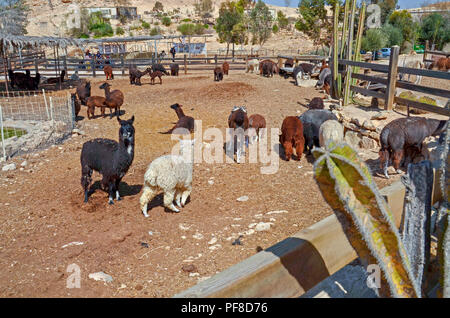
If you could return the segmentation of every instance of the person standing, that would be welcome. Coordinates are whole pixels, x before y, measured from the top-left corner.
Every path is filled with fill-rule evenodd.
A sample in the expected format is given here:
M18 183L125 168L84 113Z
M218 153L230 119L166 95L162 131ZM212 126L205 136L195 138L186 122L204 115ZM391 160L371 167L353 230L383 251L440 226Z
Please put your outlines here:
M170 50L171 55L172 53L173 58L173 62L175 62L175 58L176 50L174 45Z

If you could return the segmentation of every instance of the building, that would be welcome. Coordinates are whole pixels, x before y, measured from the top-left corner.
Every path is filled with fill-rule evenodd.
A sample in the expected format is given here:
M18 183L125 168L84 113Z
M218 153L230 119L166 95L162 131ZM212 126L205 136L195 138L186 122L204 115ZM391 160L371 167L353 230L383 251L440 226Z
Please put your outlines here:
M445 8L429 7L424 7L420 8L416 8L408 9L407 10L411 15L413 19L413 21L418 22L420 22L424 17L433 13L445 14L449 14L449 9Z
M124 16L131 20L138 19L139 19L139 17L137 13L137 7L87 7L83 9L87 10L89 14L96 12L101 12L103 17L109 19L118 19L122 16Z

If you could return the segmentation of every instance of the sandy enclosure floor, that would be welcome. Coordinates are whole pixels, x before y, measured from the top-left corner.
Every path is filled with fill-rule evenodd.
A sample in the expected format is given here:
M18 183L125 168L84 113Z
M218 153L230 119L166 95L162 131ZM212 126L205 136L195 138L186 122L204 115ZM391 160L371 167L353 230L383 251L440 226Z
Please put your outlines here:
M251 74L233 73L220 83L213 82L212 73L182 75L177 78L163 77L163 85L150 85L148 76L144 78L142 87L130 86L126 78L110 81L114 89L120 89L125 93L124 120L135 114L136 142L135 160L119 188L124 199L113 206L107 205L107 194L99 189L91 196L88 204L83 204L83 193L81 185L80 153L83 142L98 136L117 140L119 126L115 118L83 119L77 123L87 136L72 137L62 144L41 152L12 159L18 166L26 159L28 166L22 171L4 172L0 174L0 297L115 297L169 297L229 267L311 225L333 213L323 199L313 178L311 161L303 156L300 162L279 160L279 172L271 175L261 175L260 164L213 164L201 163L194 166L193 189L189 204L178 214L164 211L161 194L151 203L150 218L144 218L139 208L139 200L146 168L153 159L170 152L174 144L169 135L160 134L173 126L177 119L174 111L168 107L174 103L181 103L186 114L202 120L203 130L214 126L225 132L228 116L233 105L246 105L249 114L258 113L265 117L269 127L280 127L284 116L298 115L305 111L304 105L314 97L324 95L312 88L301 88L278 76L270 79ZM72 264L79 265L81 272L81 289L66 289L67 267ZM249 230L249 225L257 222L273 222L270 230L241 237L242 245L231 245L241 232ZM113 282L105 283L89 279L88 274L101 271L112 276ZM92 95L104 95L98 88L104 76L94 80ZM399 179L395 176L389 180L375 177L380 188ZM183 271L182 266L193 264L196 269L190 273ZM242 202L236 200L242 196L248 196L248 201ZM82 245L63 246L72 242L83 242ZM100 180L99 174L93 173L94 182ZM83 106L80 116L87 116ZM372 161L372 169L376 167L377 161Z

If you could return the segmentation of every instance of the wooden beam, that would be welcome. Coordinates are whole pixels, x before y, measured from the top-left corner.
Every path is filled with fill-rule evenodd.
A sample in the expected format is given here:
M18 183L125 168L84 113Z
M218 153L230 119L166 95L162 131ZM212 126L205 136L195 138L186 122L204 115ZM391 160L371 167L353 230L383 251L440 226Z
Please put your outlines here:
M351 91L362 94L362 95L375 97L383 100L386 98L385 94L382 93L374 90L371 90L356 86L352 86L350 87Z
M208 297L219 297L223 298L236 297L298 297L327 277L331 275L358 257L349 243L335 215L333 214L310 227L301 231L265 250L247 259L192 287L175 295L176 298ZM404 185L399 181L380 190L392 213L396 227L400 226L402 219L405 190ZM439 201L443 196L436 193L433 197L432 203ZM439 181L439 176L435 174L434 183L434 188L438 187Z
M450 91L448 90L429 87L422 86L406 82L398 81L397 80L396 87L410 90L423 93L430 94L446 98L450 98Z
M401 73L414 75L418 75L422 76L435 78L440 79L450 80L450 73L448 72L438 71L419 69L402 67L398 67L398 73Z
M353 66L370 69L378 72L382 72L387 73L389 70L389 66L387 65L371 63L354 61L346 60L339 59L338 62L340 64Z
M393 106L396 88L397 75L398 61L400 49L399 46L394 46L391 48L390 63L389 61L388 83L386 92L385 105L385 109L388 110L392 110Z
M439 114L450 117L450 109L448 109L441 107L423 103L402 98L399 97L395 97L394 100L397 103L406 105L410 107L419 109L434 113Z
M387 78L372 76L361 74L353 73L352 76L352 78L361 80L366 81L373 82L386 85L388 84L388 82Z

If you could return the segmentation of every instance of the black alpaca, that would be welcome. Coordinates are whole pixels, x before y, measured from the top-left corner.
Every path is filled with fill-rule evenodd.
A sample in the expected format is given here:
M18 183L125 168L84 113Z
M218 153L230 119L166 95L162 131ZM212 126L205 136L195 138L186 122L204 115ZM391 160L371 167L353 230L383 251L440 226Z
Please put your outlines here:
M133 126L134 116L129 120L121 120L119 117L117 118L120 124L119 135L119 143L114 140L99 138L85 142L81 152L81 160L82 172L81 183L84 190L85 196L84 202L88 202L88 189L91 183L93 170L98 171L103 177L101 184L103 188L108 190L109 196L109 204L114 204L113 198L114 192L116 196L116 200L121 200L119 192L119 185L122 179L127 172L133 161L134 157L134 142L135 130Z

